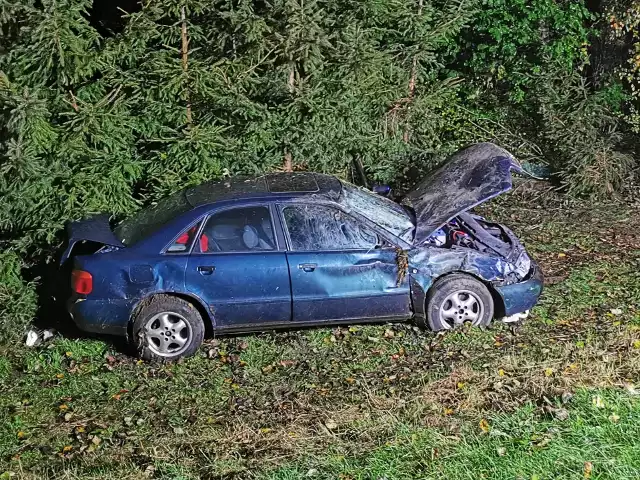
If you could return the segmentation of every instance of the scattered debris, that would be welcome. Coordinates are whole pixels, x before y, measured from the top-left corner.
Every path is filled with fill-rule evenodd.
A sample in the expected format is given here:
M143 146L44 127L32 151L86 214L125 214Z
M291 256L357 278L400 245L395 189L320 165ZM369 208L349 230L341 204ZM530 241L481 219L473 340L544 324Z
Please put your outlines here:
M508 316L506 316L502 318L502 322L507 323L513 323L526 319L529 315L530 310L526 310L526 311Z
M56 332L55 329L50 329L40 330L34 327L32 327L27 333L25 343L26 347L35 347L40 345L48 341L54 337Z

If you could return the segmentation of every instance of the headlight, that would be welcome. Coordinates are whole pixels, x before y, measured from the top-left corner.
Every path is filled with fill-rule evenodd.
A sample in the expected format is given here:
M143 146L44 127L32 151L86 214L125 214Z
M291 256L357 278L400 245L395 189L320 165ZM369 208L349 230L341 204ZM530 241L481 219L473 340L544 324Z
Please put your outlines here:
M521 278L525 277L529 273L531 266L531 261L529 257L525 251L519 257L516 263L516 267L515 271L517 275Z

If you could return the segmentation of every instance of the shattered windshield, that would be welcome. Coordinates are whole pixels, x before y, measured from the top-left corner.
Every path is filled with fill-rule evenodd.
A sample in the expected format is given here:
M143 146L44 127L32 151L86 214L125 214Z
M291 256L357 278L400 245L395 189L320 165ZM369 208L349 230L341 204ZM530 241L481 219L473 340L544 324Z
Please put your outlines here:
M178 216L192 209L185 196L185 191L180 191L170 196L163 198L155 204L141 210L133 216L123 221L115 228L114 232L117 238L126 246L130 246L154 233L161 227Z
M404 210L402 206L388 199L373 192L355 186L346 182L342 182L344 198L344 205L388 231L394 235L410 243L412 242L414 226L408 213Z

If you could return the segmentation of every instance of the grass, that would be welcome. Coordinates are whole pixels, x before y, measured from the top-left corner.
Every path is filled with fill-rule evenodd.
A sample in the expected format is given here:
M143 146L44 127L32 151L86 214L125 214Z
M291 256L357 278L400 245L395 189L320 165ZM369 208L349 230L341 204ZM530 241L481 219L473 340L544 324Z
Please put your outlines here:
M356 326L349 328L320 329L209 339L196 356L173 365L151 365L123 355L105 341L56 337L51 343L31 350L18 343L0 344L0 474L0 478L136 479L140 478L179 479L215 478L298 479L503 478L507 479L588 478L638 478L640 471L640 396L634 385L640 384L640 216L631 204L598 206L575 204L558 207L559 197L531 198L538 194L520 190L486 208L487 215L511 225L541 264L549 282L539 306L524 324L435 335L407 325Z

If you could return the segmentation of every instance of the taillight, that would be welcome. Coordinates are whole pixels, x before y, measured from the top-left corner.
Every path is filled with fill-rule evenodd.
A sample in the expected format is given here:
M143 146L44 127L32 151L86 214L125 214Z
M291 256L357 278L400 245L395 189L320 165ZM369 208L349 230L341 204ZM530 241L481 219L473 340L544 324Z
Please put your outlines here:
M79 294L84 295L88 295L92 290L93 283L92 279L92 275L88 272L80 270L73 270L71 276L71 285L74 291Z

